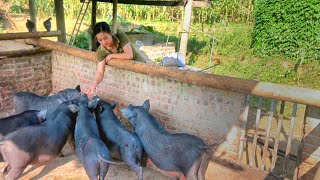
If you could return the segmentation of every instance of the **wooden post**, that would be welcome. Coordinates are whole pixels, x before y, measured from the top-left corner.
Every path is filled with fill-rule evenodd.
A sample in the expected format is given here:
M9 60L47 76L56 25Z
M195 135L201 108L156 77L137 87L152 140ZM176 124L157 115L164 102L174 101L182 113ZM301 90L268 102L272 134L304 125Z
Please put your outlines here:
M185 8L184 22L181 36L180 45L180 53L182 53L183 57L186 59L187 46L188 42L188 37L190 29L191 23L192 12L193 4L193 0L188 0L186 5ZM187 60L186 62L188 63Z
M58 41L61 42L66 43L66 35L65 22L64 15L63 0L54 0L55 5L56 19L57 25L57 29L61 31L62 35L58 37Z
M61 35L61 31L57 30L59 31L52 31L48 32L46 31L30 32L12 33L0 33L0 40L9 40L20 39L33 38L48 37L59 36Z
M113 0L113 12L112 27L112 33L114 33L115 35L117 28L116 28L117 26L117 8L118 0Z
M30 16L30 20L35 23L35 31L37 31L36 15L35 2L34 0L33 0L29 0L29 4Z
M91 24L92 31L91 36L91 49L89 50L94 51L96 51L97 47L97 42L95 36L94 32L93 34L93 29L96 23L96 14L97 2L96 0L92 0L92 5Z

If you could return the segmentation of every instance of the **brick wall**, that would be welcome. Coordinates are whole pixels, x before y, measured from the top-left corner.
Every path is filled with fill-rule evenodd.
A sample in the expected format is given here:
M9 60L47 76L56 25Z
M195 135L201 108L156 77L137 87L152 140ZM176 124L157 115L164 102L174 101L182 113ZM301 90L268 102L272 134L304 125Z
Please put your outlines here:
M320 179L320 173L316 179L315 175L320 166L320 109L315 107L308 106L306 110L305 126L304 131L303 143L301 155L301 162L299 165L299 171L298 178L304 179L305 180Z
M52 53L48 52L43 53L21 57L16 57L4 58L0 59L0 111L10 111L13 107L12 97L15 92L24 91L28 91L36 93L40 95L46 95L50 93L52 89L51 80L51 54Z
M222 140L220 139L227 139L215 153L219 155L224 154L228 158L236 159L239 133L239 118L243 109L245 95L238 93L225 91L212 88L193 85L161 78L154 77L108 66L107 65L104 79L98 87L99 91L98 95L106 100L119 102L121 107L130 103L137 105L141 105L146 99L150 99L152 113L173 132L187 132L198 136L205 140L209 144ZM52 76L53 90L55 92L67 87L74 87L79 83L83 89L88 88L94 79L96 70L96 63L92 62L57 51L53 51L52 68L53 73ZM227 150L229 153L222 153Z

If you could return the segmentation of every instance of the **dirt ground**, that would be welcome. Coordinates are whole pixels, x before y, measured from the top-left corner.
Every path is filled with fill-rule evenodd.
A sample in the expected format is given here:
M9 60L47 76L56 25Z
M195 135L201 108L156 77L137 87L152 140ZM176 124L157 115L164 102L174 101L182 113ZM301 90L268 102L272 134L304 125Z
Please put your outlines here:
M22 180L58 180L62 179L71 180L75 179L78 180L87 180L88 178L82 164L81 164L77 158L72 152L69 147L67 142L62 151L65 156L56 158L55 160L43 166L33 166L29 165L19 179ZM236 165L232 166L217 162L211 161L208 168L206 175L206 180L218 180L222 179L231 180L235 179L240 180L257 180L262 179L270 180L277 179L264 172L242 167ZM125 165L110 165L109 170L105 179L112 180L137 180L137 175ZM143 169L144 177L145 180L175 180L178 178L173 175L169 175L153 169L150 167L153 167L149 165ZM0 163L1 168L3 163Z

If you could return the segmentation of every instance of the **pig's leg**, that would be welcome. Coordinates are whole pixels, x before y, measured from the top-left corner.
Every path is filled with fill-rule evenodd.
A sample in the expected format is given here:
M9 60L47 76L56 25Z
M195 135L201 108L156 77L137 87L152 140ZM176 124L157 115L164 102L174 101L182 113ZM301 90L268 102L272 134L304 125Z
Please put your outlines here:
M84 164L85 170L90 180L98 180L99 178L98 179L100 164L97 160L96 158L88 159L91 157L89 156L88 156L84 158L89 158L87 159L85 159Z
M186 174L186 176L187 180L198 180L198 173L199 169L202 159L202 154L193 164Z
M136 172L138 176L138 179L141 180L143 179L142 167L141 167L137 164L138 160L135 155L133 151L135 150L131 149L133 150L127 149L126 149L121 151L121 156L122 158L132 170Z
M10 170L11 167L9 163L5 162L4 161L3 168L1 170L2 177L4 180L5 175L7 175L9 170Z
M100 171L99 178L100 180L104 180L109 168L109 164L107 163L101 163L100 167Z
M12 167L9 171L7 175L5 175L5 180L14 180L18 179L23 172L27 166L27 163L26 165L19 167Z
M130 168L135 171L138 176L138 180L143 180L143 176L142 167L138 166L140 165L134 164L129 164Z
M75 144L74 133L70 133L68 137L68 142L73 154L76 155L75 146ZM73 130L72 132L74 132Z
M144 150L143 148L142 155L140 162L140 166L145 167L147 166L148 156Z
M205 180L205 176L209 163L211 155L207 152L204 152L202 155L201 162L198 173L198 179L201 180Z

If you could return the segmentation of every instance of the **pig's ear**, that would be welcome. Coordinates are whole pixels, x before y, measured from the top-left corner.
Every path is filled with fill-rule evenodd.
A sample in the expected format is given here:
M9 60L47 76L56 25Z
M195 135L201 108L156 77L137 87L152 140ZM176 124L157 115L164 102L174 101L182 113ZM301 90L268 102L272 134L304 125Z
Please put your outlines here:
M149 99L145 101L142 106L146 111L149 111L150 108L150 104Z
M79 109L77 105L73 104L69 104L71 105L68 105L69 110L73 113L79 112L78 111Z
M61 104L64 102L63 100L59 99L57 99L58 103Z
M81 91L80 85L77 85L75 89L79 91L80 93Z
M117 105L119 103L115 102L112 102L111 104L111 108L114 109Z
M103 106L99 105L97 108L98 112L100 113L104 110Z
M37 115L38 119L42 119L42 120L46 118L47 110L41 110L41 111L37 113Z
M88 106L90 109L95 108L96 108L100 99L96 98L94 99L92 99L92 100L88 102Z
M135 116L135 115L132 109L132 105L131 104L126 108L124 108L119 111L123 114L122 115L127 119L129 119L134 116Z

